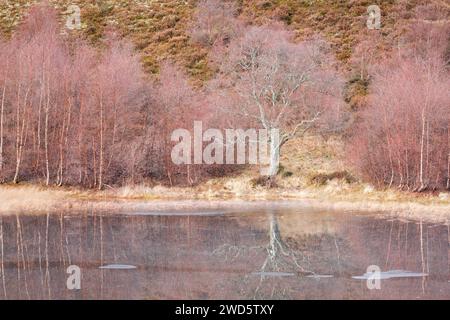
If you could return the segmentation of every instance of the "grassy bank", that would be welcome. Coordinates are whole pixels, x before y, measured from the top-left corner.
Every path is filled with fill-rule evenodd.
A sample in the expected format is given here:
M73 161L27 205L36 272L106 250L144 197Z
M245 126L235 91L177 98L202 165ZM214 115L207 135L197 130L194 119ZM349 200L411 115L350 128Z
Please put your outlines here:
M88 210L94 210L112 213L125 210L133 211L150 210L186 210L232 208L249 210L263 206L280 203L289 203L300 208L345 211L354 211L360 213L376 213L383 217L398 217L435 222L447 222L450 217L450 200L442 194L438 195L408 193L392 190L375 190L366 185L358 184L349 184L344 181L334 181L324 186L313 186L303 189L280 187L273 189L252 186L251 177L243 177L212 182L191 188L171 188L160 186L151 187L143 186L130 186L100 191L66 188L42 187L30 185L22 185L14 186L6 185L0 186L0 214L44 214L48 212L65 211L72 213Z

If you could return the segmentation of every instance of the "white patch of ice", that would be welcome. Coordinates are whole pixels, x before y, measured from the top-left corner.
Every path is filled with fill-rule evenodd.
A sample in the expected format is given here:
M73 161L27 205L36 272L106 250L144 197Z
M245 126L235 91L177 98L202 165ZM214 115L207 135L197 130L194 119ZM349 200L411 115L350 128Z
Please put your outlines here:
M334 276L332 275L328 275L312 274L314 275L309 275L305 277L318 279L323 278L331 278Z
M110 264L108 265L101 266L98 268L102 269L106 269L121 270L125 270L136 269L137 267L133 265L117 264Z
M253 272L252 275L264 276L271 277L278 277L291 276L295 276L295 274L294 273L280 272Z
M227 214L227 212L221 211L209 211L187 212L176 212L154 211L146 211L144 212L134 212L128 213L125 215L136 216L221 216Z
M401 270L389 270L391 271L381 272L380 271L379 278L381 280L395 278L408 278L421 277L428 276L428 274L424 273L416 272ZM361 276L354 276L351 278L361 280L373 279L373 278L375 274L373 273L366 273Z

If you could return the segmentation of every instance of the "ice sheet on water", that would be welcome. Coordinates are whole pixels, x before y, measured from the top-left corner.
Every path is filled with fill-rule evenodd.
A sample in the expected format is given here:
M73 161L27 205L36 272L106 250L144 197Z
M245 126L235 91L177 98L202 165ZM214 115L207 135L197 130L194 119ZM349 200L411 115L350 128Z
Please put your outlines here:
M408 278L421 277L428 276L428 274L424 273L408 271L404 270L389 270L391 271L380 272L379 277L379 279L384 280L382 279L401 278ZM361 276L354 276L351 278L361 280L366 280L370 278L372 279L374 275L374 273L366 273Z
M318 274L314 274L312 275L308 275L305 277L318 279L323 278L331 278L334 276L332 275L324 275Z
M164 211L144 211L140 212L135 212L127 213L127 215L138 216L221 216L226 214L229 212L221 211L202 211L192 212L170 211L172 212Z
M133 265L119 264L109 264L107 265L101 266L98 268L103 269L108 269L119 270L123 270L136 269L137 267Z
M291 276L295 276L295 273L281 272L253 272L252 275L262 276L269 277L280 277Z

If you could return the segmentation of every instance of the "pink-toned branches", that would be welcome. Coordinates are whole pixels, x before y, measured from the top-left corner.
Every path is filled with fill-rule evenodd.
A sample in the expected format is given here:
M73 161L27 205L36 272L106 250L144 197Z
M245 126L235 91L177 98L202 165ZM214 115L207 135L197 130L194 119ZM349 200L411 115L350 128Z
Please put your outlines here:
M355 130L349 145L349 152L354 164L367 179L379 185L396 186L410 190L419 191L434 189L450 188L450 75L446 53L450 25L430 23L439 19L440 14L434 7L420 7L417 17L406 36L403 47L396 50L390 59L386 59L371 67L372 81L370 88L369 105L360 115L359 130Z
M362 112L361 116L363 120L352 141L353 154L357 167L361 169L366 177L378 184L394 185L412 190L420 191L431 188L440 188L448 186L449 172L448 154L450 149L449 140L450 75L441 59L433 58L421 58L417 57L402 57L389 62L375 74L370 99L370 106Z
M269 130L274 129L279 129L281 134L279 144L273 147L276 153L288 141L294 137L301 135L310 129L325 124L325 119L332 119L327 115L334 109L338 108L341 101L341 91L342 81L332 67L332 61L325 42L318 39L297 43L292 42L291 34L279 26L250 27L244 32L243 36L232 41L229 46L228 54L220 66L221 76L214 88L223 98L218 100L222 109L237 115L242 119L247 121L246 125L256 125ZM278 170L277 166L271 167L271 175L275 175Z
M122 40L109 41L104 51L100 53L82 42L69 46L61 34L54 9L44 5L37 5L31 9L29 14L11 40L2 44L2 73L0 81L0 134L1 174L6 180L10 179L16 183L22 179L36 179L48 184L78 183L101 188L104 184L115 180L117 168L113 170L115 153L122 149L132 132L139 123L139 105L142 101L143 83L143 74L138 57L133 51L131 46Z

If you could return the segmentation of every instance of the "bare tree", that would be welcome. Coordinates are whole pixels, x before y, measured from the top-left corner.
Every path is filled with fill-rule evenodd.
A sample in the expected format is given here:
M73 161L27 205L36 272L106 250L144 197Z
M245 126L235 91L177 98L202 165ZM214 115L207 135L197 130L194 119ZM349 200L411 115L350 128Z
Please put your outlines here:
M280 138L278 142L271 140L271 156L268 176L275 176L278 171L278 161L281 147L292 138L303 135L312 128L324 124L322 120L329 119L326 114L339 109L342 82L332 66L332 59L324 42L317 39L296 43L291 41L292 35L278 26L266 27L250 27L241 38L237 38L230 43L228 54L221 66L221 76L214 88L221 91L222 100L220 107L227 112L231 111L247 121L268 130L275 129L280 129Z

